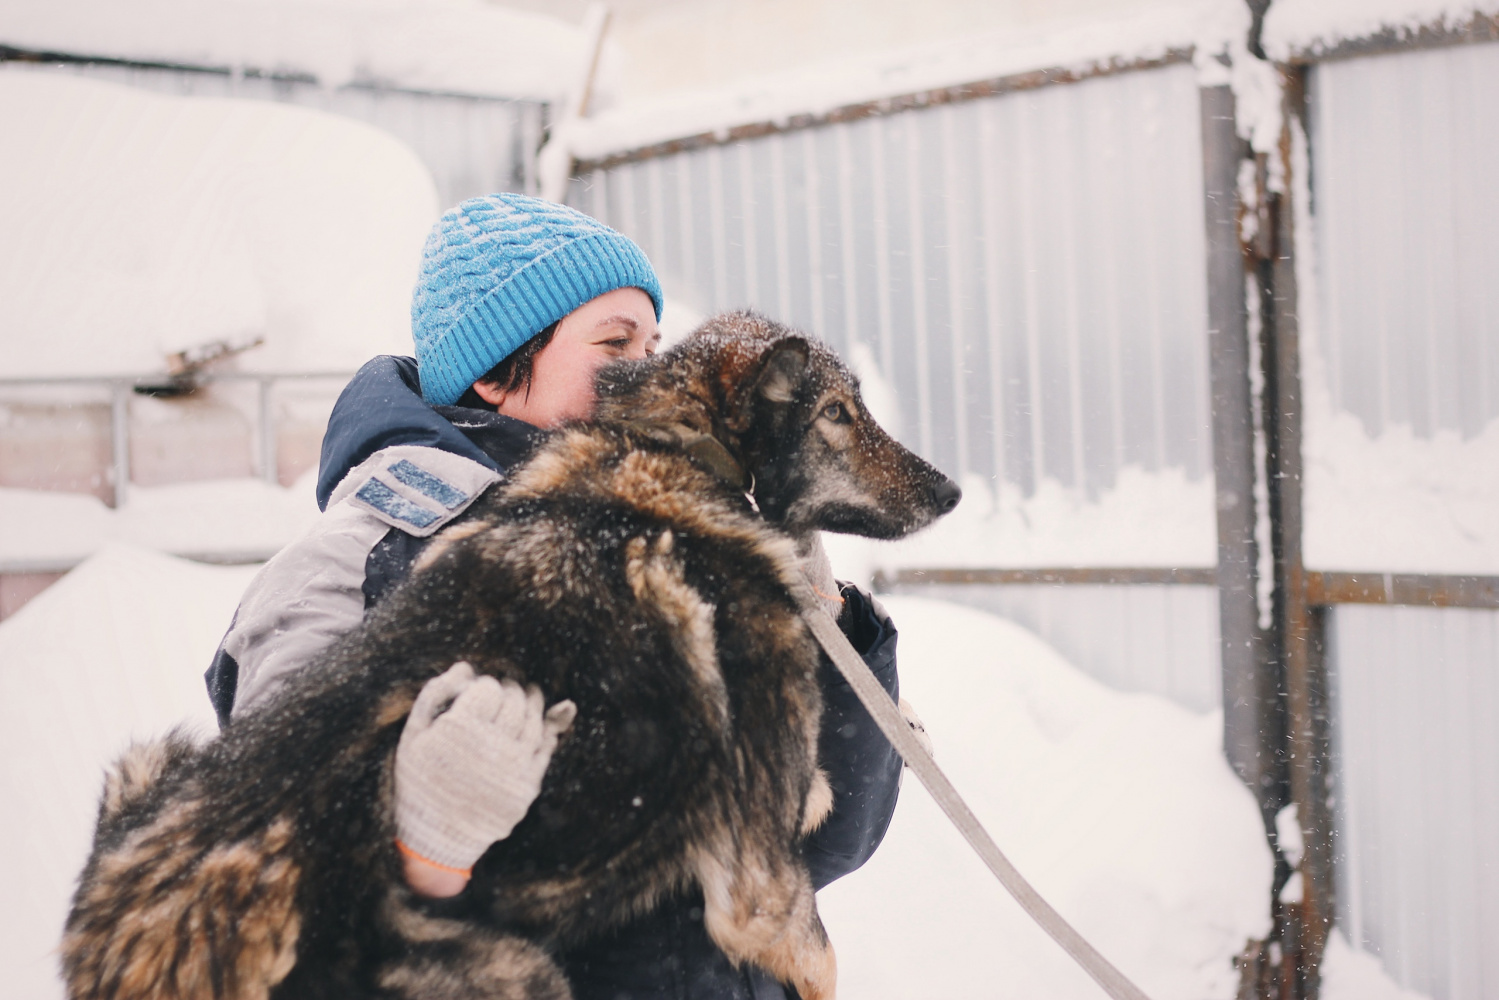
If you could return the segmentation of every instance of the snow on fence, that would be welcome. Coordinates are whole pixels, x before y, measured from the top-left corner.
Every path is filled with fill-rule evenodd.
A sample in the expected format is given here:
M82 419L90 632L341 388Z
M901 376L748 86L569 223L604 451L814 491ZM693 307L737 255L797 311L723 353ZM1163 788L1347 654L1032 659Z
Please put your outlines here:
M1036 518L1025 504L1056 489L1097 511L1129 475L1206 480L1217 523L1216 559L1124 564L1104 540L1072 547L1068 562L1038 563L1007 542L973 524L917 564L886 551L883 585L970 602L1024 621L1105 682L1207 709L1227 692L1225 749L1268 815L1295 801L1307 853L1276 880L1277 946L1247 953L1246 974L1312 996L1327 922L1334 919L1399 980L1440 1000L1473 1000L1499 991L1499 884L1463 875L1493 862L1490 831L1499 812L1499 747L1482 721L1499 713L1499 531L1493 477L1499 466L1499 300L1499 195L1487 176L1498 151L1499 44L1499 18L1379 30L1377 36L1330 42L1317 5L1288 0L1272 6L1265 37L1287 90L1284 107L1235 75L1235 91L1174 57L1086 78L1056 70L731 127L636 149L592 150L573 180L568 200L634 236L660 265L672 294L704 311L748 305L823 336L892 397L903 439L965 482L998 521L1007 496L1021 499L1021 532L1075 534L1078 520ZM1281 135L1253 150L1235 132L1270 121ZM1286 41L1309 19L1323 34L1304 44ZM1109 515L1124 534L1137 528L1122 506Z

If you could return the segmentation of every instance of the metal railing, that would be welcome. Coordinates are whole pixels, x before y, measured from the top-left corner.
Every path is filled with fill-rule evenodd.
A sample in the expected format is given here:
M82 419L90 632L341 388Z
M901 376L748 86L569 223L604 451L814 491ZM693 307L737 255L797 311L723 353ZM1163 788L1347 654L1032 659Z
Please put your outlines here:
M20 378L0 378L0 395L8 389L31 389L47 386L93 387L108 395L110 410L111 475L114 507L122 506L128 494L131 474L129 397L134 394L154 394L150 391L170 387L179 392L192 391L212 383L254 383L258 386L255 431L256 467L261 478L268 483L278 485L278 436L272 398L275 384L286 381L349 380L353 373L346 371L194 374L189 381L176 382L164 374L101 376L43 376Z

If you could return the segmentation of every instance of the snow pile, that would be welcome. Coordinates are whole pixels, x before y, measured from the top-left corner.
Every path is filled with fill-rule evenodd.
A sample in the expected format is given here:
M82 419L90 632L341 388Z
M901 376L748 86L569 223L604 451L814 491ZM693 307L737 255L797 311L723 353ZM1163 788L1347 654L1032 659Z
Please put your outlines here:
M1210 476L1191 481L1179 467L1152 473L1133 465L1119 471L1116 485L1093 499L1047 478L1032 497L1025 497L1019 487L1005 484L995 493L986 480L973 476L963 483L964 498L955 511L931 527L901 542L885 543L840 536L830 541L856 578L865 579L864 567L972 567L1041 568L1074 566L1211 567L1216 564L1216 531L1213 481Z
M1442 430L1432 439L1417 438L1408 426L1394 425L1374 440L1355 415L1309 407L1304 448L1305 474L1305 562L1317 569L1490 575L1499 573L1499 421L1491 422L1479 436L1464 441L1456 431Z
M11 65L0 71L0 233L0 299L6 306L0 321L0 377L162 372L166 353L218 339L266 341L239 358L241 369L268 371L352 370L378 352L409 351L409 300L424 239L438 212L431 175L409 149L376 128L316 111L268 102L174 97Z
M901 687L932 733L938 760L1009 857L1049 902L1155 1000L1233 997L1237 977L1230 961L1248 939L1267 933L1271 860L1254 803L1221 756L1221 717L1194 714L1156 696L1118 694L1085 677L1034 635L1011 623L971 610L916 598L890 598L886 603L901 630ZM860 872L823 891L819 904L839 955L841 993L870 999L920 996L1097 998L1100 989L1014 904L916 781L908 774L892 829L874 859Z
M1270 861L1255 806L1221 758L1219 717L1193 714L1157 697L1117 694L1086 678L1024 629L978 612L914 598L892 598L887 604L901 626L902 687L924 716L942 763L1016 864L1077 927L1157 1000L1227 998L1234 994L1230 958L1249 936L1265 933ZM76 875L87 852L103 767L130 741L159 734L183 720L205 736L214 730L201 676L254 568L207 567L125 545L103 550L0 627L0 790L12 822L0 825L0 855L25 862L6 866L0 880L0 961L12 995L38 1000L61 997L53 953ZM964 996L1098 997L1097 987L1005 896L914 779L910 779L885 844L867 868L823 891L821 907L838 951L842 992L857 997ZM1403 1000L1368 957L1335 944L1323 995L1331 1000Z
M50 568L78 563L113 543L127 543L167 553L265 560L311 525L319 513L314 494L316 471L312 469L287 489L255 479L221 479L153 487L131 486L124 507L112 510L92 495L0 488L0 565Z
M510 9L477 0L22 0L0 6L0 43L27 49L185 65L313 76L324 86L376 83L413 89L544 100L559 100L578 75L587 47L582 31L557 18Z
M0 856L8 859L0 880L0 967L6 971L5 995L30 1000L61 998L55 952L73 883L89 848L103 768L133 739L152 738L185 719L204 734L216 730L201 677L255 568L206 567L134 548L112 547L93 558L0 625L0 798L8 821L0 826Z
M1248 9L1238 0L1156 0L1104 18L1094 13L1061 15L1034 26L984 34L897 51L861 54L775 75L740 81L712 90L696 90L617 109L575 124L565 139L576 158L592 159L681 137L720 132L741 124L785 121L794 115L818 115L849 105L1048 68L1086 70L1123 61L1158 59L1175 49L1215 55L1248 30Z
M1330 936L1321 968L1322 981L1319 995L1327 1000L1429 1000L1425 994L1402 988L1386 973L1377 957L1353 947L1341 931L1337 931Z
M1310 213L1310 163L1307 137L1298 123L1293 129L1291 176L1295 179L1296 264L1304 413L1304 561L1309 568L1323 570L1499 575L1499 421L1490 422L1479 435L1465 439L1454 430L1440 430L1431 438L1417 437L1409 426L1393 425L1374 439L1355 415L1337 409L1328 386L1327 364L1320 349L1323 322L1314 220Z
M1414 35L1420 28L1460 29L1468 24L1474 15L1499 15L1499 4L1492 0L1274 0L1265 18L1262 41L1265 51L1273 59L1286 60L1297 54L1313 54L1332 48L1344 40L1364 38L1387 31L1402 35Z

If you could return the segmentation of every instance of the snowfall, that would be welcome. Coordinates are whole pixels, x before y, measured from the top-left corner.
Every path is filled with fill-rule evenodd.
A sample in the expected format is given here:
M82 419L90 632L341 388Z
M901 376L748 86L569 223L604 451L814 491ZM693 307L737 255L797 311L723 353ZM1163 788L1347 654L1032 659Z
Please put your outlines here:
M424 233L437 212L431 179L410 151L372 128L300 108L154 95L44 72L0 67L0 134L22 138L0 151L0 296L7 303L0 377L130 373L159 366L163 352L215 337L264 336L243 370L346 368L378 351L405 348L406 294ZM1267 931L1271 862L1255 804L1222 758L1220 714L1192 712L1156 695L1119 693L1094 681L1021 626L969 609L907 596L886 599L901 631L901 686L932 734L938 759L1021 872L1106 955L1157 1000L1233 997L1235 953ZM129 743L186 723L206 740L215 732L201 676L255 567L206 566L167 553L276 549L317 517L307 477L287 489L244 480L136 488L118 511L87 497L0 488L0 563L78 562L78 567L0 626L0 855L10 859L0 877L0 998L42 1000L60 996L55 950L72 888L88 847L104 767ZM1102 993L999 888L917 782L908 777L890 833L871 863L820 894L846 997L1094 998ZM1309 415L1308 552L1320 566L1346 570L1406 561L1428 571L1498 572L1499 430L1469 441L1416 441L1398 430L1376 439L1330 412ZM1212 484L1167 474L1123 478L1116 491L1090 501L1047 483L1028 501L987 502L979 489L948 523L901 551L836 548L846 576L865 579L876 565L924 563L1012 565L1212 565ZM130 34L120 54L269 65L279 42L226 29L172 40L170 51ZM1412 999L1335 934L1323 969L1328 1000ZM331 82L401 74L388 42L411 6L388 0L383 37L350 37L337 65L318 67ZM0 41L60 46L69 18L33 12L0 16ZM1310 3L1288 3L1276 44L1313 47L1329 35ZM645 112L635 123L612 118L579 144L648 133L662 117ZM1368 527L1415 513L1444 534L1398 540ZM928 78L929 53L905 77L870 68L859 87ZM1040 50L1060 64L1100 43L1095 30L1071 49ZM1195 12L1169 41L1191 43L1208 29ZM776 110L785 80L739 107ZM827 106L868 94L803 91L800 98ZM577 39L557 34L550 52L570 52ZM452 0L441 9L469 17L474 7ZM1026 68L1006 49L999 68ZM416 84L435 68L405 67ZM472 88L522 85L488 78ZM108 25L87 36L110 45ZM717 128L721 105L700 120Z

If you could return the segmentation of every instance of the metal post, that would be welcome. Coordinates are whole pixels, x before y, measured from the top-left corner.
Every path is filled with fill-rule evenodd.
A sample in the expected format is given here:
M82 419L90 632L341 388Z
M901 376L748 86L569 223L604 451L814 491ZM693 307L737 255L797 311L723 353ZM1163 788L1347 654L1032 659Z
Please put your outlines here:
M1327 678L1323 654L1325 611L1309 606L1306 574L1302 553L1302 405L1299 364L1294 214L1285 196L1267 196L1273 242L1257 268L1264 316L1269 487L1275 572L1275 644L1283 664L1287 714L1288 775L1292 802L1296 803L1305 852L1298 868L1301 876L1300 901L1288 900L1278 917L1297 946L1286 951L1282 996L1317 998L1320 984L1319 967L1334 912L1330 744ZM1297 72L1286 81L1287 114L1305 121L1304 78ZM1282 160L1291 168L1289 128L1283 136Z
M128 381L111 380L111 426L113 507L120 508L126 501L130 475L129 446L129 403L132 387Z
M1268 832L1285 797L1281 751L1283 726L1275 665L1258 622L1256 590L1257 545L1255 540L1253 415L1250 395L1248 321L1245 299L1245 263L1239 240L1237 176L1245 145L1235 131L1233 91L1224 86L1201 89L1207 247L1208 323L1213 446L1218 530L1218 567L1224 715L1224 748L1228 760L1259 801Z
M263 376L258 379L259 459L259 466L262 479L270 485L279 485L277 432L272 402L273 378L269 376Z

